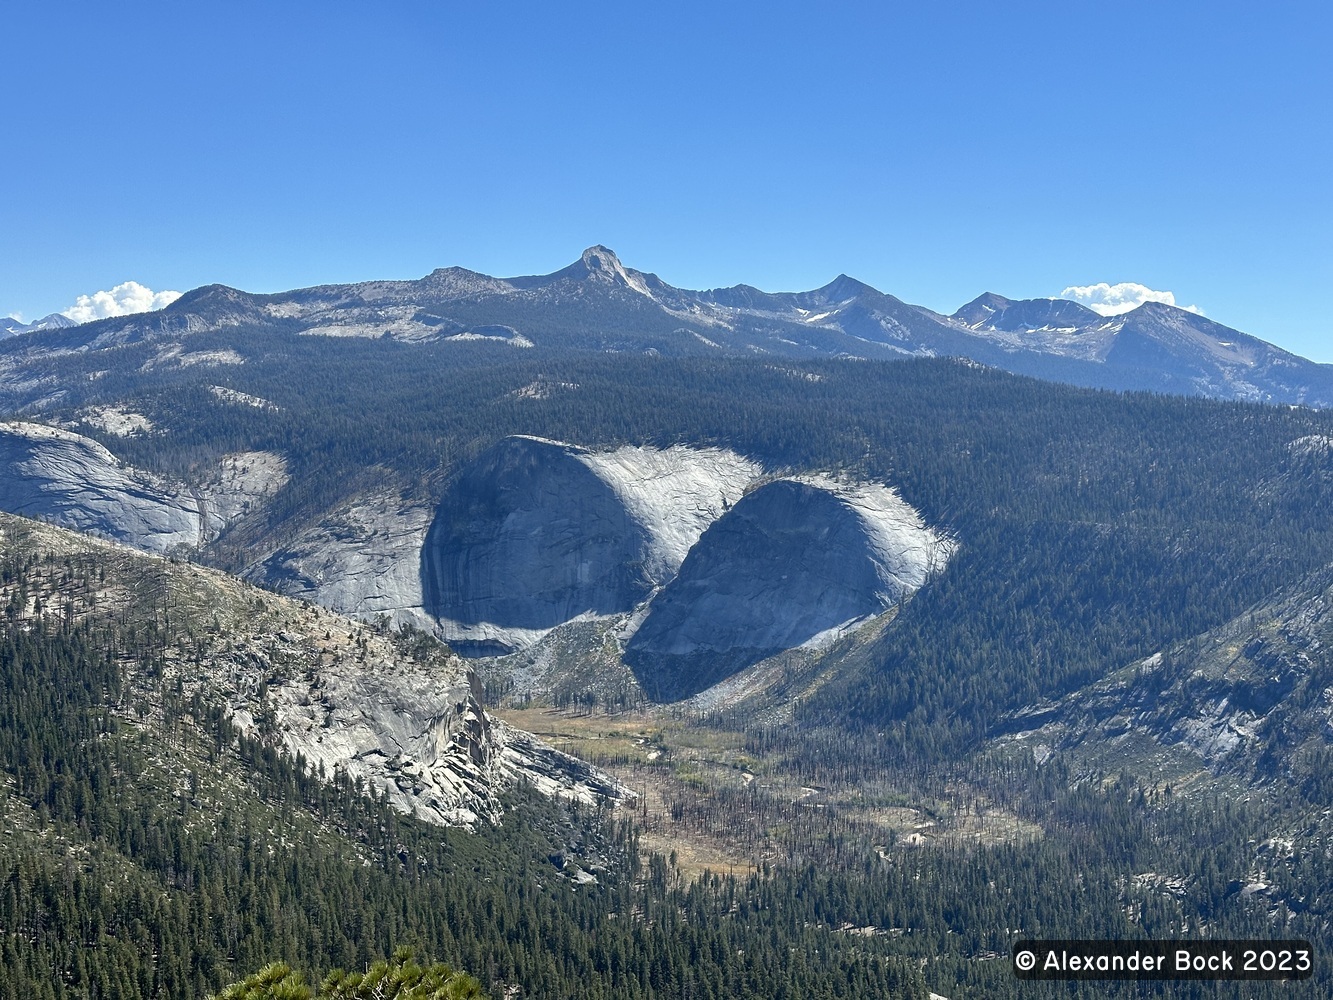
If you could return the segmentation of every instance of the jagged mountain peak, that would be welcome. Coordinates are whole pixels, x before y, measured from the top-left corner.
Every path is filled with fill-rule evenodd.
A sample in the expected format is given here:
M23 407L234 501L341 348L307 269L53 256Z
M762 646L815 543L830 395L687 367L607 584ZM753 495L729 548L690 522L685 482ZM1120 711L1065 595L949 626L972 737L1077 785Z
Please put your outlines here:
M830 303L846 301L857 298L868 293L879 295L878 290L867 284L851 277L841 272L834 280L816 290L815 294Z
M97 320L69 333L48 329L19 343L6 336L5 354L25 358L32 375L12 396L25 404L40 400L45 351L90 349L233 328L243 336L260 327L280 334L384 338L399 342L459 341L579 350L812 357L898 358L909 356L959 356L1024 375L1114 389L1138 389L1327 406L1333 398L1333 367L1314 364L1186 310L1151 302L1129 313L1107 318L1072 300L1049 298L1013 299L988 291L947 316L907 303L843 273L821 287L807 291L767 292L748 284L698 291L671 286L652 273L627 267L612 248L597 243L553 273L504 278L456 267L440 268L417 280L380 280L253 295L219 284L194 289L160 312ZM0 329L35 334L34 327Z
M596 272L611 275L624 272L624 267L614 251L603 245L597 244L584 250L580 257L580 262L587 268L590 273Z
M624 266L613 250L599 244L585 249L578 260L563 268L547 275L524 276L506 279L511 286L521 289L537 289L571 283L582 285L590 283L617 286L628 289L648 297L653 297L652 286L666 287L654 275L646 274Z
M0 318L0 337L44 330L63 329L79 325L74 321L59 313L53 313L29 324L8 317Z
M72 327L78 325L77 321L73 320L66 316L60 313L52 313L33 323L30 328L34 330L49 329L62 329Z

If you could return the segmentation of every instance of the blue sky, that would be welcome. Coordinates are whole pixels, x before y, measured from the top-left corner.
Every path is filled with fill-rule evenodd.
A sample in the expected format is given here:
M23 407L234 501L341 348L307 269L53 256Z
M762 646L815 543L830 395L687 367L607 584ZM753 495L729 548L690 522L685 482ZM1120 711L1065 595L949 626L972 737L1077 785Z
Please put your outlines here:
M562 5L543 3L240 3L8 4L0 9L5 76L0 88L0 311L33 319L130 280L160 291L221 282L257 292L375 277L413 277L452 263L499 275L554 271L594 242L612 246L626 263L688 288L747 282L773 291L816 287L843 271L905 299L948 312L987 289L1015 297L1058 295L1066 286L1137 281L1221 321L1318 360L1333 361L1333 61L1329 4L1031 3Z

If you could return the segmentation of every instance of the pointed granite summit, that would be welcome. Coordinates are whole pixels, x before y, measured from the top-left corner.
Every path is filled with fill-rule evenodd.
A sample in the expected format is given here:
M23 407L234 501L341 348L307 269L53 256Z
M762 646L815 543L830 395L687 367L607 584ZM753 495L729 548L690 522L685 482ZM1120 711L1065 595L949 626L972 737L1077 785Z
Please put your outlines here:
M616 286L652 298L656 291L669 289L657 276L625 267L613 250L599 244L586 249L576 261L566 267L546 275L523 276L506 279L511 286L521 289L537 289L588 286Z

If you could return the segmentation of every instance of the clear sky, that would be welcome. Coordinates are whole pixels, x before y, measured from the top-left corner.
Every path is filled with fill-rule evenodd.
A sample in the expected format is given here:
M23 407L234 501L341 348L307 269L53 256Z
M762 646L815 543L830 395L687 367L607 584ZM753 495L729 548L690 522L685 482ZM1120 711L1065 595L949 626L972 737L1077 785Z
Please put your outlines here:
M948 312L985 290L1016 297L1058 295L1066 286L1139 281L1226 323L1318 360L1333 362L1333 11L1328 3L1018 2L569 4L206 2L5 4L0 9L4 77L0 87L0 311L32 320L130 280L161 292L218 281L256 292L377 277L415 277L453 263L500 275L554 271L594 242L611 246L625 262L685 288L750 283L772 291L813 288L843 271L905 299Z

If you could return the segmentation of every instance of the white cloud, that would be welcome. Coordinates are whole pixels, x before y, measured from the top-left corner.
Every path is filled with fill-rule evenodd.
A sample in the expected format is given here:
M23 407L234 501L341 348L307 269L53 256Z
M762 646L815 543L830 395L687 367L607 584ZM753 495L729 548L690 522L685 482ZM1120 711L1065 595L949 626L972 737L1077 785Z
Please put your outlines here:
M22 314L17 312L10 312L6 318L13 320L21 324L25 322L23 319Z
M181 293L176 291L166 291L156 292L135 281L128 281L116 286L109 291L99 291L90 295L79 295L74 305L60 314L78 323L89 322L93 320L161 309L180 297Z
M1077 301L1103 316L1119 315L1131 311L1146 302L1155 302L1178 306L1173 292L1155 290L1139 283L1127 282L1112 284L1102 282L1090 285L1065 287L1060 296ZM1203 311L1196 305L1178 307L1203 316Z

